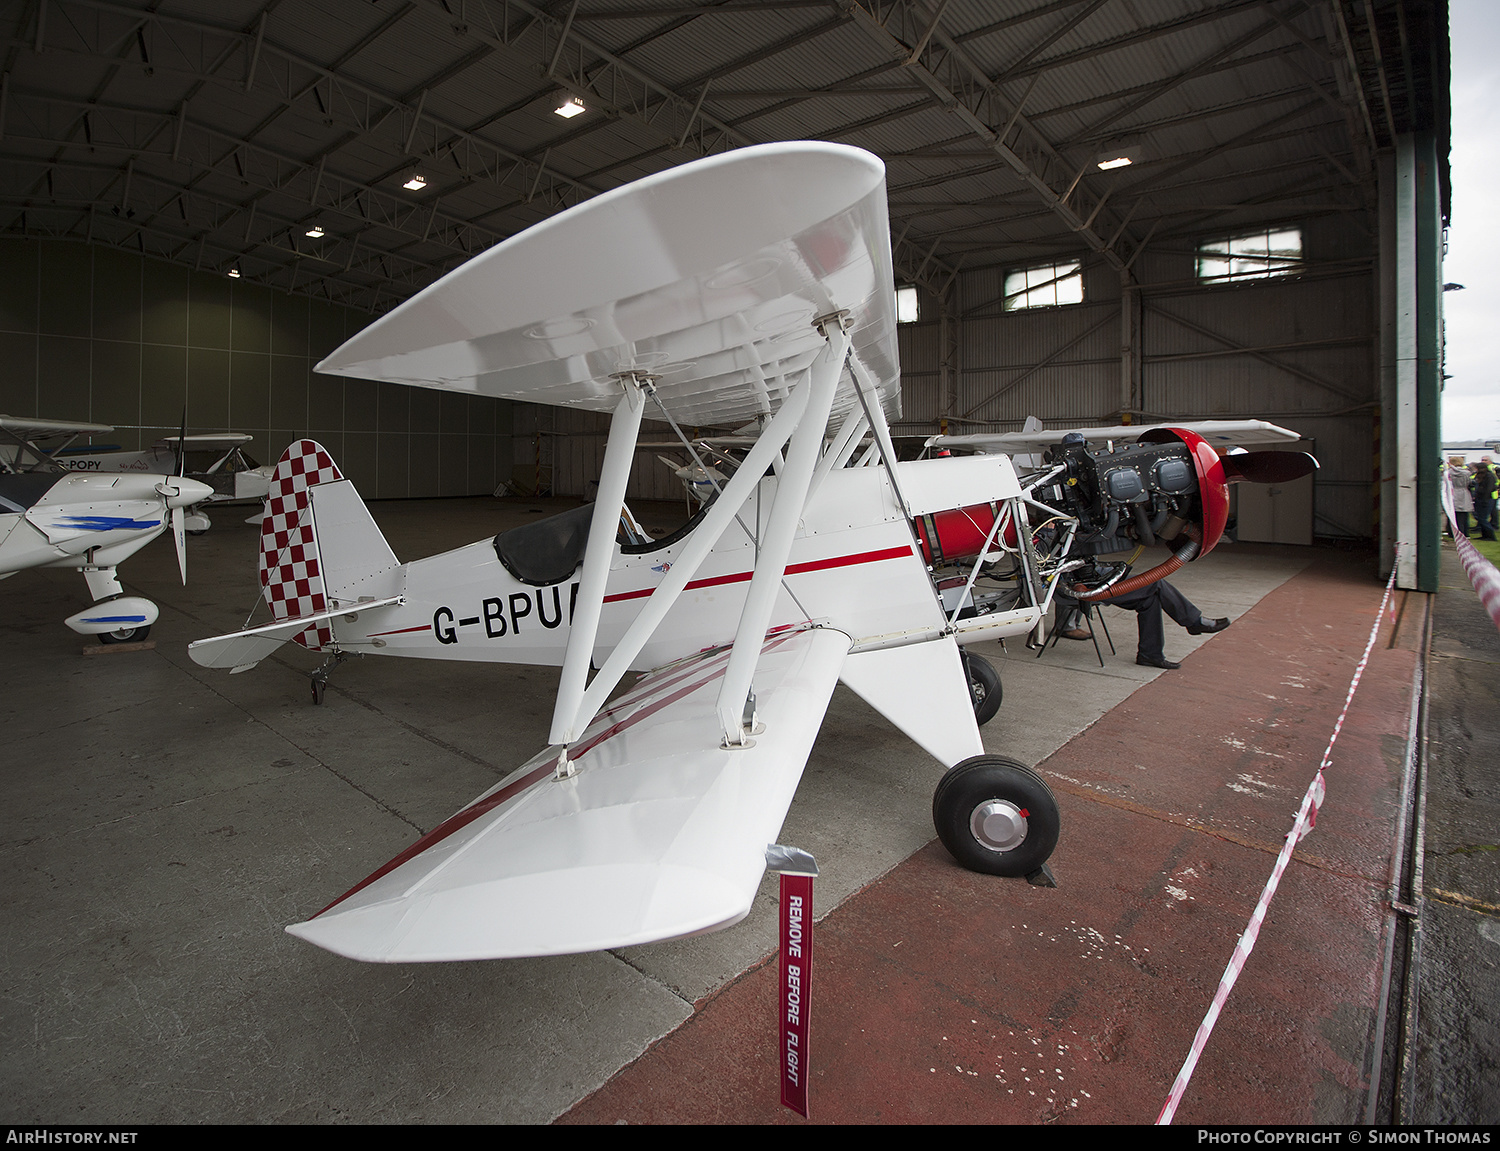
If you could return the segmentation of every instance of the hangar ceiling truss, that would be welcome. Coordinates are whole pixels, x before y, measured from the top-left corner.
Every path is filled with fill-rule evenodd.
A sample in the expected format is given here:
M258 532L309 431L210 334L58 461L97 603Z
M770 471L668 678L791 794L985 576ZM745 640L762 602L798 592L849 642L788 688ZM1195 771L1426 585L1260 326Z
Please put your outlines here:
M555 212L637 177L716 152L779 139L821 138L865 146L887 161L898 274L942 299L962 271L1083 255L1124 271L1148 242L1368 207L1371 155L1432 114L1430 8L1413 0L264 0L13 0L0 7L6 38L0 61L0 222L4 235L83 239L381 312L479 251ZM573 97L586 111L566 120L553 110ZM1133 163L1104 172L1097 161L1119 152Z

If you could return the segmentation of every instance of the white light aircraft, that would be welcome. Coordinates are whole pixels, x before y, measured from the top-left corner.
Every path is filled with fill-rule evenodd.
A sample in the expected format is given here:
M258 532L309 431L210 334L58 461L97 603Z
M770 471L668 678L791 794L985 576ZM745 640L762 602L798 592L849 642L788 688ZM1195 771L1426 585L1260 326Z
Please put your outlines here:
M243 449L253 438L250 434L233 432L169 436L158 440L149 448L139 451L75 449L54 450L51 457L66 470L99 473L178 473L180 463L182 474L208 485L212 492L203 503L263 501L268 494L273 465L257 465ZM188 513L184 526L190 534L202 534L212 526L202 503Z
M143 640L158 616L157 605L145 597L125 595L115 567L172 526L184 584L186 579L185 509L213 494L207 485L179 476L156 474L87 474L65 471L34 444L39 439L110 433L110 426L0 416L0 579L34 567L77 568L83 575L95 604L64 621L76 633L98 636L104 644Z
M331 655L314 679L352 652L561 666L549 747L307 921L287 930L344 956L390 963L587 952L726 928L746 916L837 681L847 684L949 769L936 788L933 811L941 839L965 866L997 875L1038 876L1058 839L1058 805L1041 777L1015 761L984 754L975 710L999 705L999 680L964 645L1032 632L1044 616L1059 578L1119 580L1116 571L1070 553L1096 509L1043 503L1070 469L1113 507L1127 469L1110 469L1102 490L1095 455L1084 450L1022 482L1004 454L897 463L888 424L901 405L883 164L862 150L818 142L743 148L600 195L488 250L367 328L318 366L323 371L612 413L597 502L439 556L400 564L337 463L314 441L294 443L277 466L262 528L260 578L274 622L190 645L197 663L244 672L289 639ZM710 500L679 530L658 541L638 535L623 500L643 415L681 426L760 427L759 436ZM1215 452L1171 435L1132 458L1158 539L1204 538L1200 486L1227 482ZM1117 535L1137 532L1138 517L1114 515ZM643 673L628 691L610 699L628 672Z

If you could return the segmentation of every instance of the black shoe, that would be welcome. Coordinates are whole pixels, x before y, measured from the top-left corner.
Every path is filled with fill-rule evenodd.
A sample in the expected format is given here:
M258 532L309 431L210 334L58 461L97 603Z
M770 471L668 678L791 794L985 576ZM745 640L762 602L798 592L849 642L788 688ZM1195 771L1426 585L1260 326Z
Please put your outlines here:
M1199 623L1187 626L1185 630L1191 635L1197 635L1217 633L1228 628L1231 622L1226 616L1211 620L1200 618Z
M1181 664L1167 660L1163 657L1152 657L1138 653L1136 659L1136 665L1152 667L1164 670L1171 670L1180 668Z

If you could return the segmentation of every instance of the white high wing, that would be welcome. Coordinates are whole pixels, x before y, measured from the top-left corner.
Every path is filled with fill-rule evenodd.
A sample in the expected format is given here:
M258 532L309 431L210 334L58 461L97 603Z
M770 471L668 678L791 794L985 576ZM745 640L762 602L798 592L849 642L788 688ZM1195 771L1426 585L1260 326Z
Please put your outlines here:
M396 962L550 954L614 947L717 930L747 915L836 682L844 681L948 768L933 801L940 836L965 866L1003 876L1038 874L1058 838L1058 809L1044 782L1020 763L984 755L977 724L1000 702L994 671L960 645L1032 632L1064 572L1111 578L1069 554L1089 512L1052 508L1038 498L1064 464L1023 483L1003 454L897 463L887 422L901 404L883 165L865 151L820 142L752 147L684 166L599 196L485 252L368 328L318 366L323 371L611 412L611 426L596 503L429 559L400 564L336 462L315 442L294 443L277 467L262 527L261 579L275 622L191 645L197 663L243 672L290 638L332 657L356 653L561 665L549 747L311 919L287 930L350 958ZM677 533L655 541L635 536L623 499L643 416L694 426L760 426L760 434L718 493ZM1180 442L1144 448L1161 474L1164 539L1193 517L1193 466ZM631 671L644 673L625 694L610 698Z

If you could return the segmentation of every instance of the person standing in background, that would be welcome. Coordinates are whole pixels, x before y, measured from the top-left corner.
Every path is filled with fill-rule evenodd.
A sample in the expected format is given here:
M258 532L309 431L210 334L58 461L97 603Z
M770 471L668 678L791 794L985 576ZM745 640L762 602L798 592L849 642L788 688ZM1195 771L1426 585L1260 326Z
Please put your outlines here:
M1465 465L1463 456L1449 456L1448 466L1445 473L1446 478L1451 488L1453 505L1457 527L1467 538L1469 534L1469 516L1474 507L1473 495L1470 490L1472 479L1471 473Z
M1497 476L1490 456L1486 456L1474 467L1472 484L1473 498L1473 509L1482 540L1496 540L1496 528L1497 498L1500 494L1497 490Z

